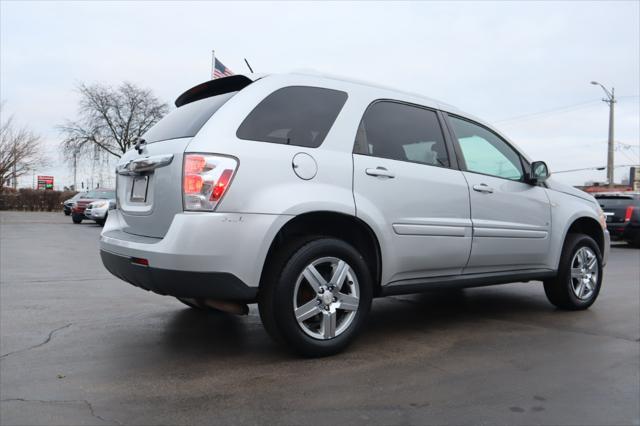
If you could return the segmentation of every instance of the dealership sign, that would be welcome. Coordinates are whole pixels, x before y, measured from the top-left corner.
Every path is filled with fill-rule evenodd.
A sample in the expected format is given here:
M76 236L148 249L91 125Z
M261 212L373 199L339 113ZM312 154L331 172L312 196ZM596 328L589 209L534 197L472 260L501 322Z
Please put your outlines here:
M53 190L54 186L54 177L52 176L38 176L37 179L37 189L40 190Z

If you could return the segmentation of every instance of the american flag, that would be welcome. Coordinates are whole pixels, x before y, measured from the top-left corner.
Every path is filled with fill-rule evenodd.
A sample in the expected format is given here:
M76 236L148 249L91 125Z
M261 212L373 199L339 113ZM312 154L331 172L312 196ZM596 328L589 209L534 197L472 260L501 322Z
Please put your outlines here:
M223 64L216 58L214 58L214 64L213 79L218 78L219 78L230 76L235 74Z

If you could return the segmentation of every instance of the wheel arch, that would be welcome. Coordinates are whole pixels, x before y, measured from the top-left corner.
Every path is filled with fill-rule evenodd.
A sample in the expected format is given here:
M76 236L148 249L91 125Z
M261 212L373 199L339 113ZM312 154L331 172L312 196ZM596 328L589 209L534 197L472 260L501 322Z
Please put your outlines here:
M589 216L580 216L582 217L575 218L565 232L563 240L563 247L566 242L568 235L578 233L584 234L594 239L599 249L602 256L604 256L605 250L605 244L604 231L600 223L595 219Z
M380 294L382 269L382 260L379 239L371 227L363 220L353 215L331 211L312 211L294 216L281 227L272 240L263 263L260 280L260 287L263 284L267 267L279 249L291 239L307 235L320 235L329 236L341 239L351 244L361 253L370 269L373 279L373 293L374 297Z

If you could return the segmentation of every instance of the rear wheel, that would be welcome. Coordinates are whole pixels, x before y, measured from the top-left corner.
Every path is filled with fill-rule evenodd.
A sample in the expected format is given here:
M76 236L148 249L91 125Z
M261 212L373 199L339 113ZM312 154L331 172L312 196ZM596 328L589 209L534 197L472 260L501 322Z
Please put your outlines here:
M83 220L82 217L76 215L72 215L72 220L74 224L80 224L82 221Z
M71 213L68 211L64 210L64 214L65 216L69 216Z
M264 325L270 335L303 356L327 356L343 350L355 337L362 328L370 309L372 297L372 283L367 265L358 251L348 243L334 238L312 237L293 242L279 251L266 274L260 291L259 306L260 315Z
M104 227L106 220L106 216L104 219L100 219L96 220L96 223L102 227Z
M602 260L599 248L592 238L583 234L569 234L564 245L557 276L544 282L544 288L548 300L558 308L570 310L577 310L586 309L594 303L600 291L602 280Z

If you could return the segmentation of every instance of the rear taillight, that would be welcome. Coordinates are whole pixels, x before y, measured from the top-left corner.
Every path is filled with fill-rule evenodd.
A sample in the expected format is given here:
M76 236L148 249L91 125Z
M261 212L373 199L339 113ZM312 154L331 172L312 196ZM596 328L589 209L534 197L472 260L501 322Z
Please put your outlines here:
M625 212L625 216L624 220L625 222L629 222L631 219L633 213L634 207L635 206L628 206Z
M227 190L237 169L238 163L234 158L216 155L196 154L185 154L183 168L183 201L185 210L206 211L213 211Z

